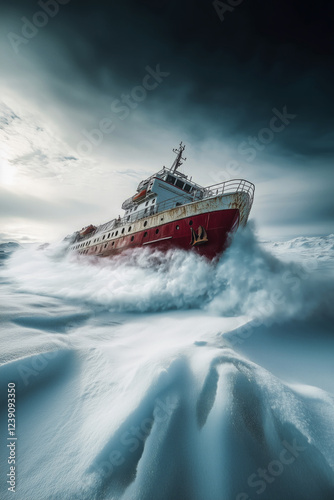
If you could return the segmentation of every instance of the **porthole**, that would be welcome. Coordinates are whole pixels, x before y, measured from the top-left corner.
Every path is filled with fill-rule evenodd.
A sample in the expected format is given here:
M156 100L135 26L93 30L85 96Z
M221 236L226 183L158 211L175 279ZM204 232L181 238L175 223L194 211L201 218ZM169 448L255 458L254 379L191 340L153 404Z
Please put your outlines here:
M144 225L145 228L147 225L147 221L145 221L143 225Z
M105 242L104 248L106 248L108 244L106 243Z
M134 241L134 236L132 236L131 239L131 241Z
M104 240L106 235L104 235L102 239Z
M157 228L155 232L157 235L159 233L159 229Z
M176 229L179 230L179 225L176 225Z
M163 221L164 219L162 216L160 220Z
M123 228L121 232L123 234L124 234L125 228Z
M113 238L114 233L113 231L111 235Z
M108 240L110 237L110 232L108 235Z
M145 232L144 235L144 237L147 237L147 234L149 233Z
M149 202L147 201L145 204L145 206L147 206Z
M113 247L115 245L115 241L113 241L112 244Z
M118 235L118 231L116 231L115 234L116 237Z
M129 225L128 232L130 232L132 228L131 225L130 227Z
M189 222L189 225L192 225L193 223L193 221L191 219Z

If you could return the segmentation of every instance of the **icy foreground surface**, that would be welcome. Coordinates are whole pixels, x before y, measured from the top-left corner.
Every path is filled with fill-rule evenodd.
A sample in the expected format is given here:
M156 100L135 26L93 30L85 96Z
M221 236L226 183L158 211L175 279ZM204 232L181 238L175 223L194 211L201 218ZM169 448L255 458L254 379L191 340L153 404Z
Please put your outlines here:
M34 500L106 499L147 500L332 500L334 496L334 339L333 331L334 273L334 235L323 238L298 238L289 242L259 244L251 228L239 234L219 262L213 264L190 253L175 252L165 255L140 251L131 256L108 260L80 259L67 256L60 245L41 250L0 245L0 276L2 288L0 392L1 406L1 499ZM15 495L7 490L6 405L7 383L17 383L17 485Z

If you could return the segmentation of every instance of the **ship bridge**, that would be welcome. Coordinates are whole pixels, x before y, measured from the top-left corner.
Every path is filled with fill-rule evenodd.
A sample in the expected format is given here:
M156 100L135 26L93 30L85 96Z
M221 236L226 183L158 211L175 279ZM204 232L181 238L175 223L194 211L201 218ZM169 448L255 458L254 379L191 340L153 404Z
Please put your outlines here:
M181 141L179 148L172 150L178 155L170 169L165 167L150 177L140 182L137 189L137 193L122 204L122 209L124 209L127 220L136 220L138 212L142 212L146 215L151 215L157 212L160 205L173 197L176 206L189 202L202 200L205 190L205 188L195 183L187 175L177 170L186 159L181 156L185 148Z

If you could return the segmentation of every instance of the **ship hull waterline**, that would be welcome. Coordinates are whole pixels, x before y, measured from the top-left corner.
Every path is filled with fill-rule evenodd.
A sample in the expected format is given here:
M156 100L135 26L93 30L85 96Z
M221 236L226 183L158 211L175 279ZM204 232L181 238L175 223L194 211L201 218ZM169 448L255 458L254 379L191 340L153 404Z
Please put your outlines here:
M252 199L248 192L236 192L225 194L219 194L211 198L184 204L162 211L151 208L153 214L133 214L121 220L113 220L103 225L91 234L70 245L69 250L84 255L103 257L111 257L127 250L140 247L147 247L164 251L175 248L196 252L210 259L214 258L225 250L229 241L228 235L236 231L240 226L245 228L250 212Z
M239 225L240 214L238 209L223 209L225 210L214 211L174 220L159 226L151 227L146 230L141 230L131 235L126 235L109 242L100 244L89 248L86 254L99 257L110 258L135 248L143 248L158 249L165 252L171 249L179 249L189 251L193 251L211 260L222 253L228 245L230 235L236 231Z

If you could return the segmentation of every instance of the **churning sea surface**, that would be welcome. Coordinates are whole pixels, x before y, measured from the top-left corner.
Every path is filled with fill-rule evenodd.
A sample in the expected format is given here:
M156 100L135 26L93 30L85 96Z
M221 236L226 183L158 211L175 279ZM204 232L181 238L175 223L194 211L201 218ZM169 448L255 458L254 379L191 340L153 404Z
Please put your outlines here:
M285 242L260 242L250 224L247 229L238 232L229 248L215 263L189 252L171 251L166 254L143 249L108 260L69 255L62 242L43 249L6 243L0 246L1 312L0 420L1 500L231 500L334 500L334 236L306 238L302 237ZM8 439L7 387L15 385L15 440ZM9 456L15 459L15 475L10 475ZM16 494L9 490L11 477Z

